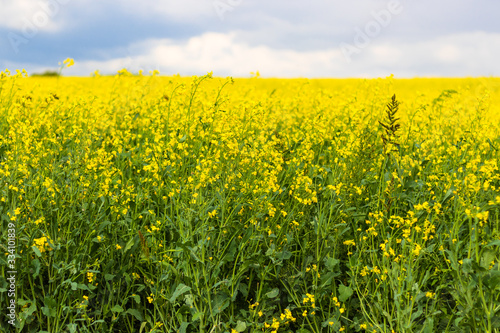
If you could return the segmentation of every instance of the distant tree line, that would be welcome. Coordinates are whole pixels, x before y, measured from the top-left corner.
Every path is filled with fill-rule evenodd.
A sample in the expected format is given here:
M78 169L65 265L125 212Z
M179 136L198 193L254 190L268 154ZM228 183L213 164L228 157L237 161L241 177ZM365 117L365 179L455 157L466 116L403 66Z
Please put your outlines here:
M61 74L57 71L53 70L48 70L42 73L34 73L29 76L36 77L59 77L60 75Z

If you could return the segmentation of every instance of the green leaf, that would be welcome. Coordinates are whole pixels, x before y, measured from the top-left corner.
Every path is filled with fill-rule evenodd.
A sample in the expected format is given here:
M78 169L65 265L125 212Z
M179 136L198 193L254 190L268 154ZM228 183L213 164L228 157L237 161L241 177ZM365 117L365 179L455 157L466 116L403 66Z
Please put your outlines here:
M76 333L77 331L77 326L78 328L77 324L67 324L67 328L69 331L69 333Z
M110 274L105 274L104 276L106 281L108 281L112 280L115 276L116 275Z
M427 318L424 323L424 328L422 329L422 333L431 333L433 332L434 324L434 319L431 317L427 317Z
M321 276L321 281L320 288L322 288L330 286L335 277L337 277L340 273L329 272Z
M143 321L143 317L141 313L136 309L128 309L125 313L133 315L137 320L141 322Z
M19 319L20 324L18 328L18 332L22 332L23 328L26 323L26 319L30 317L37 309L36 305L33 301L28 309L24 308L25 310L22 311L19 315ZM19 305L23 306L28 304L30 302L19 299L18 301Z
M240 282L239 285L239 290L244 297L247 297L248 295L248 285L242 282Z
M101 319L102 320L96 320L92 322L93 323L88 326L90 327L94 325L96 325L99 326L97 325L105 322L105 321Z
M286 250L278 253L277 252L277 257L282 260L289 260L291 258L292 254L292 253Z
M497 290L495 289L500 289L500 271L498 270L491 270L484 276L483 281L483 283L492 291Z
M334 330L337 325L336 320L335 318L330 318L322 322L322 328L329 327L329 331ZM334 325L333 326L329 323L334 323Z
M123 251L125 252L129 250L134 244L134 238L131 238L127 243Z
M273 298L277 297L279 293L279 289L277 288L275 288L269 292L265 294L268 298Z
M36 246L32 246L32 248L35 253L38 257L41 257L42 255L40 251Z
M124 310L120 305L116 305L112 307L111 310L111 311L120 313L124 311Z
M44 298L44 304L49 307L55 309L57 306L57 301L51 297L48 297L48 296Z
M345 302L353 293L353 290L349 287L347 285L347 287L342 284L339 287L339 299L341 302Z
M454 192L455 188L453 187L448 190L443 198L442 202L441 203L442 206L444 206L446 202L454 196Z
M174 303L179 296L191 290L191 288L181 283L176 287L176 288L173 294L170 299L169 298L170 303Z
M229 306L230 302L230 298L227 294L223 293L221 293L217 295L214 300L214 304L213 306L215 315L220 313Z
M194 305L194 298L192 294L188 294L184 296L184 300L186 304L192 308Z
M190 323L186 322L182 322L180 327L179 329L179 333L186 333L186 330Z
M421 316L423 312L422 309L419 308L418 311L413 313L411 317L411 322L415 321L415 320Z
M109 225L111 225L111 222L110 221L106 221L102 223L101 223L98 228L98 233L101 233L104 228Z
M80 289L90 291L90 290L87 285L83 284L79 284L77 285L78 289Z
M488 249L489 250L484 250L484 252L481 257L480 264L481 267L488 269L492 261L494 261L496 257L497 253L497 251L495 251Z
M34 259L31 263L34 268L33 277L36 278L39 274L41 266L40 261L39 259Z
M202 312L197 312L193 315L192 320L194 322L198 320L202 317L204 313Z
M55 308L51 308L47 307L43 306L45 307L42 307L42 313L47 317L56 317L56 315L57 313Z
M500 239L498 240L493 241L489 243L484 247L499 246L500 246Z
M36 309L36 304L34 303L32 303L28 309L24 312L26 316L26 318L31 315L35 312L37 308Z
M331 272L334 272L335 267L339 264L340 260L334 258L326 257L324 261L325 261L325 265L327 269Z
M472 265L472 259L468 258L464 259L463 258L462 265L462 269L463 273L468 274L473 272Z
M246 323L238 320L237 324L235 328L235 329L237 332L241 332L245 331L247 327Z

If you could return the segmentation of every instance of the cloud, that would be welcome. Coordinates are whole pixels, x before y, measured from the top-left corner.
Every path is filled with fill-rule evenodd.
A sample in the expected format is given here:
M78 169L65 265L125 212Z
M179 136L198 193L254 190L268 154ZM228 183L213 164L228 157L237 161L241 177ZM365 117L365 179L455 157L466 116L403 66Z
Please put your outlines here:
M479 31L455 34L437 37L433 39L416 42L392 41L377 42L363 50L359 56L353 60L354 67L358 66L373 75L381 68L391 68L397 76L411 77L416 76L445 76L449 77L468 76L500 76L500 65L496 59L496 55L500 54L500 33L488 33Z
M24 34L31 35L40 31L56 32L62 28L62 22L61 17L57 20L62 7L66 6L70 0L46 0L42 1L32 0L0 0L1 4L0 19L0 26L11 30L18 31Z
M431 40L416 42L406 42L398 40L375 40L358 54L354 56L351 62L347 62L339 47L332 47L324 50L300 51L289 49L276 49L263 45L251 46L243 40L238 32L225 33L207 33L181 41L169 39L153 39L129 45L127 53L122 56L102 61L78 59L75 66L67 70L67 75L87 75L97 69L104 73L114 73L124 67L136 73L140 68L146 71L157 69L163 74L200 75L213 70L215 75L226 76L244 77L257 70L265 77L384 77L393 73L398 77L429 76L481 76L500 75L500 65L494 56L500 54L500 33L473 32L437 37Z
M341 42L352 44L357 30L366 28L374 19L373 13L387 9L391 0L358 0L354 2L314 0L307 2L300 0L183 0L146 0L139 2L132 0L0 0L0 67L16 64L33 72L69 57L74 57L78 64L68 70L68 74L87 75L97 69L109 73L125 67L135 70L159 69L164 73L198 74L213 70L220 75L247 76L250 71L260 70L263 75L286 77L300 76L319 77L385 76L391 73L401 76L447 76L500 74L497 63L492 54L498 54L498 23L494 16L500 8L500 1L480 0L473 2L462 0L443 0L443 2L399 0L404 8L402 13L391 17L390 24L384 25L379 34L371 38L369 45L353 55L348 63L338 47ZM216 10L215 4L226 4L222 17Z
M174 74L179 73L183 75L203 74L213 70L216 75L225 76L248 76L250 72L258 70L269 76L298 77L305 76L325 70L329 72L333 72L343 58L340 50L334 50L301 52L292 50L278 50L265 46L250 46L244 42L240 41L236 32L226 34L220 33L207 33L191 38L184 42L175 41L170 39L154 39L129 45L127 54L122 57L101 62L97 61L78 61L69 74L87 74L97 69L103 72L114 72L125 67L132 71L158 69L164 74Z

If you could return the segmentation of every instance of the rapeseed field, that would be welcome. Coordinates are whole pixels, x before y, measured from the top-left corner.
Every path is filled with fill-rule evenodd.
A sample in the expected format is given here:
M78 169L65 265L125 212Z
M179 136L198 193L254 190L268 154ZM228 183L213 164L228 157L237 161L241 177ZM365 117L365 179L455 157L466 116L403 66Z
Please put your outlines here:
M16 271L17 327L20 332L415 332L500 332L500 78L428 79L264 79L257 76L246 79L219 78L209 75L190 77L132 74L124 69L114 76L71 77L28 77L24 71L0 73L0 214L2 221L1 292L2 305L7 302L9 260L15 259ZM15 229L16 254L4 244ZM2 322L10 320L3 311Z

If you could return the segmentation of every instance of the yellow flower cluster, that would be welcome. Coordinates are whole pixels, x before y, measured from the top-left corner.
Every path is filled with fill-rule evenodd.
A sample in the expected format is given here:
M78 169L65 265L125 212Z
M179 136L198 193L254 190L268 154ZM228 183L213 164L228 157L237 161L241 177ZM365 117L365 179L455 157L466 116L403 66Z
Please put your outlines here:
M302 302L304 305L308 305L312 308L314 308L316 307L315 302L315 296L312 294L306 293L306 297L304 297Z
M49 244L50 238L43 236L44 237L36 238L34 239L34 243L33 245L37 247L40 252L43 253L47 251L51 251L52 249L50 245Z

